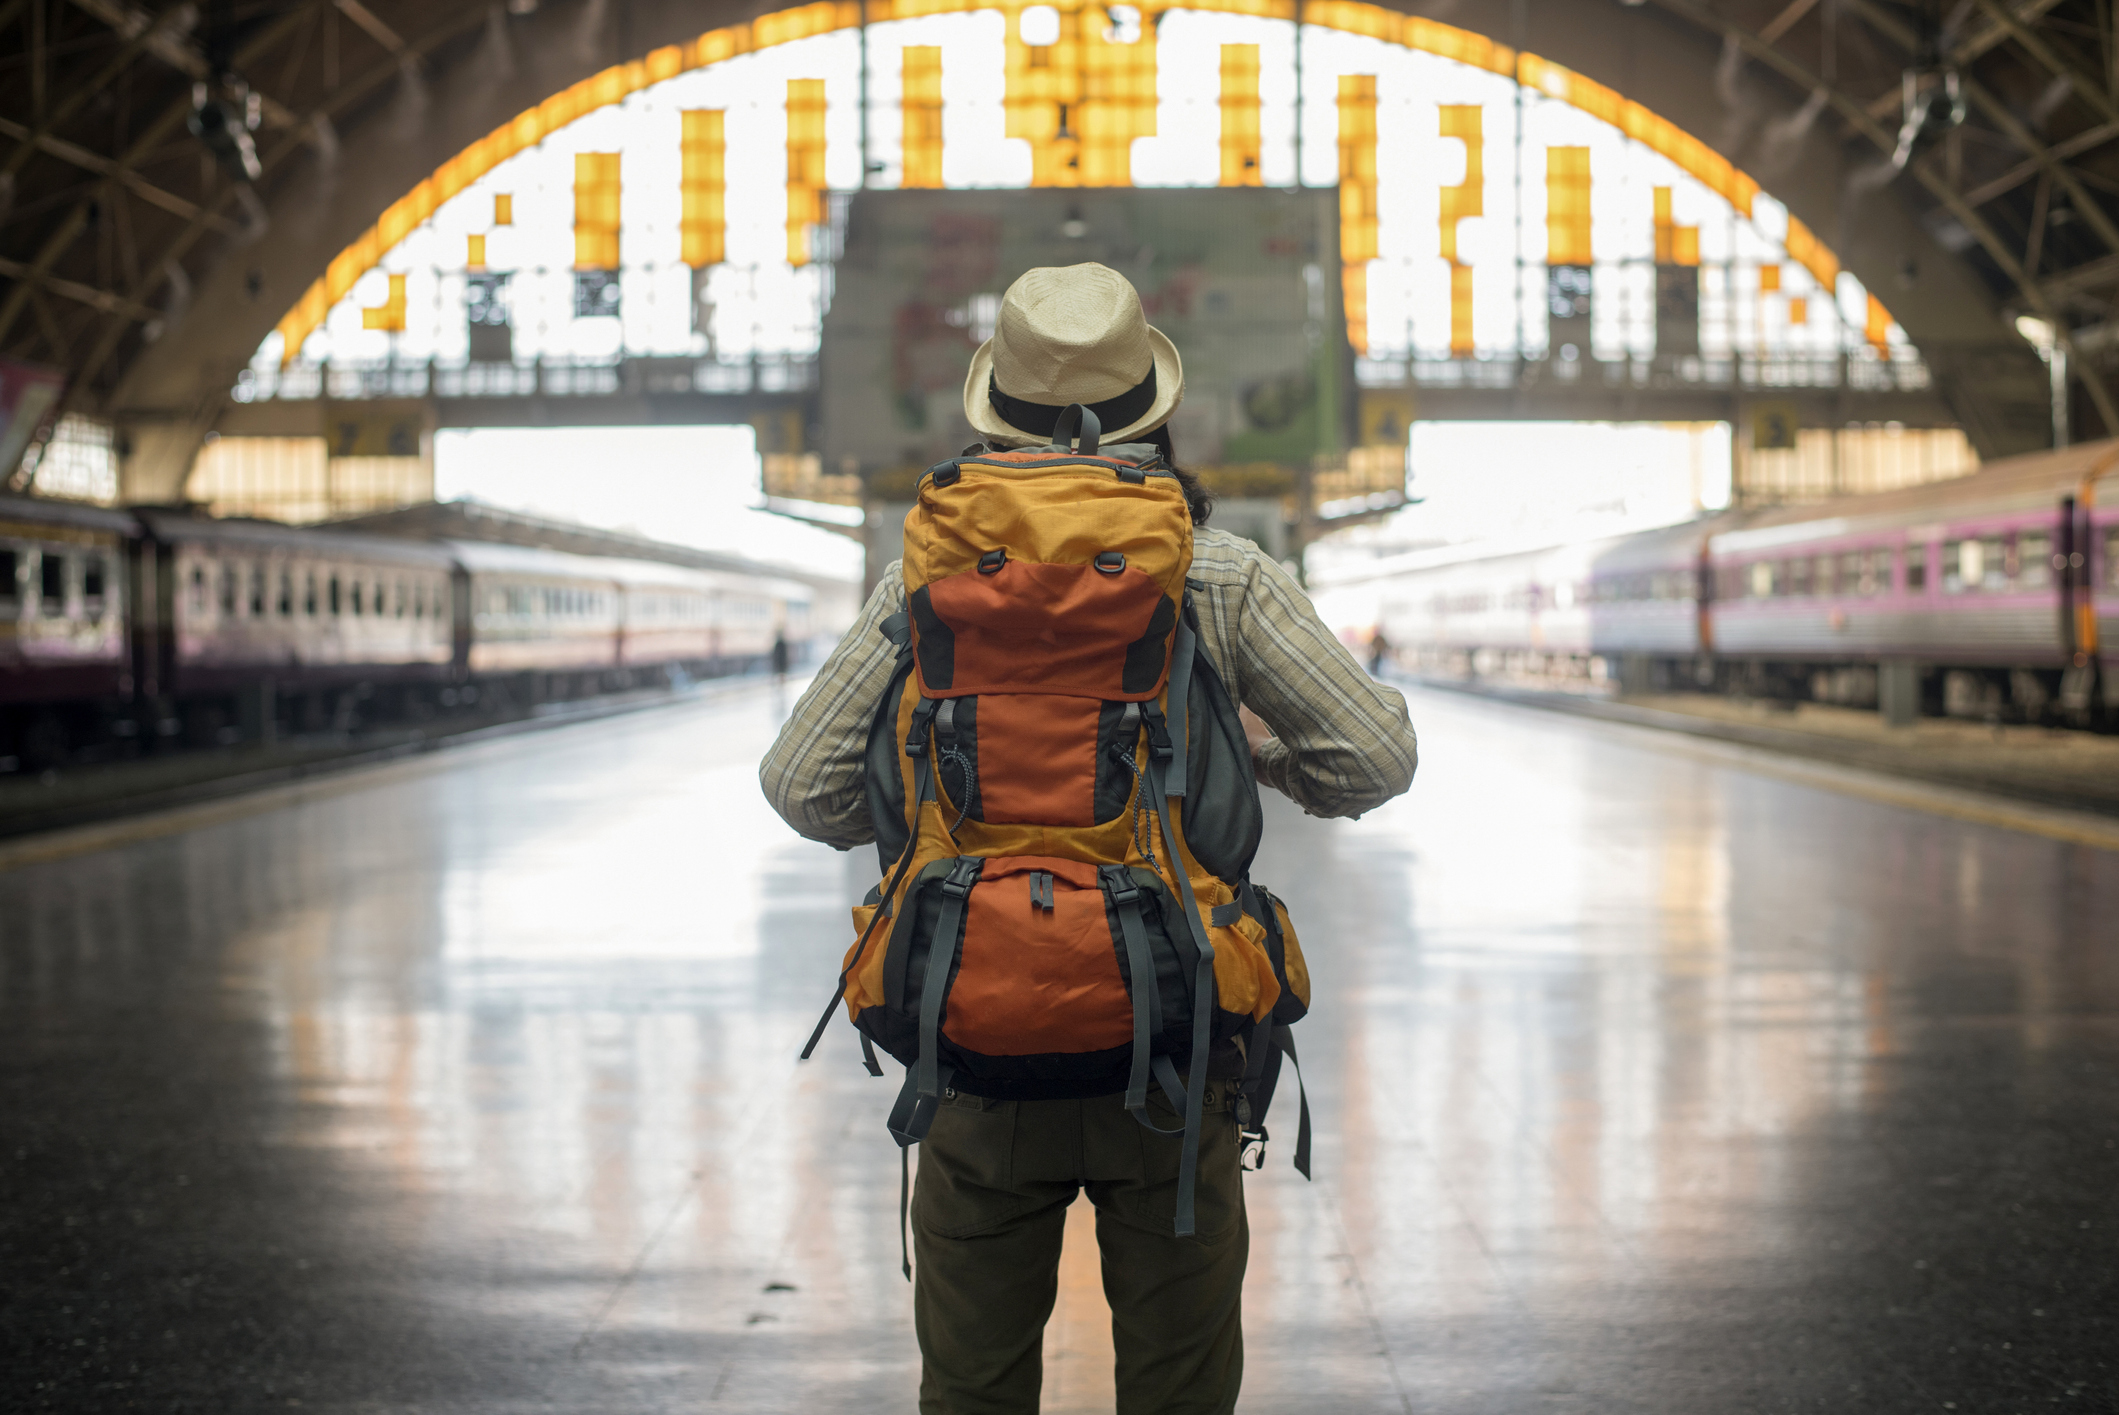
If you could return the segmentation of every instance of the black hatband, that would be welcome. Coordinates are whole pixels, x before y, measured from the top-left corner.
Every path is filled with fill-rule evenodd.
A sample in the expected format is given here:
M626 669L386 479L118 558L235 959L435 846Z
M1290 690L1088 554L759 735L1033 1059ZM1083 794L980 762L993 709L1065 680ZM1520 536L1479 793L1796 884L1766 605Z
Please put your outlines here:
M1024 432L1049 437L1053 432L1062 413L1068 405L1046 405L1014 398L1000 391L994 378L989 374L988 400L1001 418L1011 426ZM1156 371L1153 361L1144 380L1129 390L1104 401L1085 405L1104 428L1122 429L1139 420L1154 404L1156 397Z

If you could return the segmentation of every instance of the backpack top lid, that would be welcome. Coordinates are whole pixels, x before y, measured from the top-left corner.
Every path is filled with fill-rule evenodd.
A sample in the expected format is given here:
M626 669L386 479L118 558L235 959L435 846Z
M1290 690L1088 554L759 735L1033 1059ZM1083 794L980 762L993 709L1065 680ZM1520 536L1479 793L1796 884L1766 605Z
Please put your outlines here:
M1040 693L1118 701L1145 701L1162 691L1193 547L1191 512L1182 484L1165 467L1050 447L963 457L928 469L905 527L903 571L922 693L930 698L999 693Z

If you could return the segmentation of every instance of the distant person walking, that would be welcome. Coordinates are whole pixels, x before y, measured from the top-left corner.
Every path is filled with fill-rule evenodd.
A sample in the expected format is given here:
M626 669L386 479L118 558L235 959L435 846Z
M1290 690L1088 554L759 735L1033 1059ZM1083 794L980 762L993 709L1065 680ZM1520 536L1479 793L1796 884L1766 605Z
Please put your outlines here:
M843 849L879 840L886 880L855 913L860 936L839 982L862 1030L908 1065L891 1133L920 1150L911 1218L922 1415L1033 1415L1040 1407L1042 1331L1054 1305L1065 1212L1084 1189L1092 1202L1113 1324L1118 1415L1228 1415L1242 1384L1241 1290L1249 1248L1239 1154L1263 1142L1262 1109L1309 985L1285 910L1247 878L1261 823L1256 781L1276 788L1314 816L1358 816L1408 789L1418 753L1402 696L1365 675L1289 574L1248 539L1206 526L1212 502L1197 478L1177 467L1167 421L1185 392L1181 359L1117 271L1086 264L1028 271L1010 287L964 386L964 415L986 442L923 476L905 547L802 698L760 767L766 796L798 833Z
M777 682L784 682L789 671L791 656L790 648L784 630L776 630L774 641L771 650L771 668Z
M1373 633L1369 647L1369 672L1372 677L1381 677L1384 669L1392 662L1393 648L1380 626Z

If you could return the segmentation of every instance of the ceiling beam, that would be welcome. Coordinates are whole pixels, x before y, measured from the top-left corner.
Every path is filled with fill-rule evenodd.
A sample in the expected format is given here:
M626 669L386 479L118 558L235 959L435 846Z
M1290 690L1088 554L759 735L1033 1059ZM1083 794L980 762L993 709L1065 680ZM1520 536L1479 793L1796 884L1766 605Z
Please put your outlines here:
M1993 127L2020 148L2067 193L2071 205L2110 250L2119 250L2119 228L2076 177L2019 119L1984 86L1967 76L1962 79L1962 91ZM1918 52L1918 38L1896 17L1871 0L1842 0L1873 29L1911 55ZM2112 430L2119 434L2119 420L2111 423ZM1895 137L1886 151L1896 149Z
M11 175L19 172L37 150L44 148L45 141L92 99L104 93L120 77L152 35L159 33L179 16L196 13L188 0L184 0L163 13L152 25L141 29L125 41L117 53L86 82L78 84L54 110L42 118L35 130L19 137L17 150L9 157L4 170Z
M359 0L333 0L337 8L393 56L402 59L408 56L409 50L404 40Z
M331 119L405 72L405 57L389 55L343 83L314 110L309 120ZM130 292L130 298L141 302L151 297L172 264L183 260L206 229L204 211L166 244ZM446 17L408 46L408 57L416 60L453 39L487 22L484 10L466 7ZM77 372L62 400L69 405L115 353L127 325L112 323ZM309 143L306 133L284 136L274 148L259 155L268 180ZM225 404L228 392L224 387L214 403L214 413ZM217 205L229 199L226 191L216 201Z
M1996 0L1976 0L1980 7L2008 32L2018 45L2056 76L2067 80L2074 94L2096 109L2107 122L2119 121L2119 107L2103 84L2082 72L2055 52L2041 39Z
M1969 63L2003 43L2009 36L2009 30L1997 20L1990 20L1978 35L1953 49L1950 57L1953 63L1961 66ZM2011 19L2026 24L2040 18L2058 5L2059 0L2030 0L2008 12Z
M0 257L0 274L17 281L28 282L49 292L113 315L118 315L137 322L143 322L159 317L159 312L125 297L85 284L46 273L40 274L22 263Z
M184 34L156 25L152 14L122 0L70 0L74 5L106 24L127 40L145 31L149 32L144 46L153 56L196 81L217 79L202 49ZM300 123L299 115L278 101L260 93L262 115L276 127L293 127Z
M1988 182L1964 192L1966 201L1975 206L1987 203L2013 189L2037 174L2040 170L2036 161L2025 162ZM2051 154L2058 159L2071 158L2119 138L2119 121L2092 127L2049 147Z
M44 132L33 132L6 118L0 118L0 135L16 138L21 144L17 156L33 150L42 150L75 166L119 184L143 200L175 215L189 219L203 211L198 204L147 181L122 164ZM224 233L234 234L242 229L238 224L210 215L208 221ZM7 169L10 173L19 169L12 161Z
M112 161L111 178L122 181L141 160L153 154L181 127L191 109L188 95L170 104L142 131L122 156ZM40 278L46 275L86 228L94 196L80 202L50 234L29 266ZM297 8L259 31L236 58L237 63L247 63L272 48L306 18L306 11ZM5 341L22 312L34 282L19 281L4 302L0 302L0 345ZM196 216L189 218L196 226L209 214L200 207ZM162 266L157 265L151 278L161 279Z
M2029 278L2016 255L1974 208L1925 160L1908 163L1908 171L1955 216L2020 292L2030 312L2052 320L2061 348L2070 355L2069 364L2091 400L2108 434L2119 434L2119 409L2105 385L2075 354L2065 323L2053 317L2053 308L2041 286ZM1720 33L1802 90L1825 93L1828 102L1881 153L1895 152L1897 137L1868 114L1863 101L1830 84L1798 60L1694 0L1656 0L1661 7L1707 31Z
M1777 16L1760 29L1759 36L1766 43L1775 44L1817 5L1818 0L1793 0Z

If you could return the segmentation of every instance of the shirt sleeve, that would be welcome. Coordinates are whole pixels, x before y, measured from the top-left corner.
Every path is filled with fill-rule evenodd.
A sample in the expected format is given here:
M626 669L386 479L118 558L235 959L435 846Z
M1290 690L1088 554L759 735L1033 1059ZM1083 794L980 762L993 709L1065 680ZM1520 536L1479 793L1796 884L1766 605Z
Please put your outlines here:
M1316 816L1357 816L1408 790L1417 766L1417 742L1402 693L1374 681L1318 616L1308 596L1284 568L1255 549L1245 557L1246 584L1235 634L1241 699L1275 734L1255 754L1259 779Z
M874 841L875 835L866 797L864 762L870 723L893 670L897 648L880 630L882 621L903 608L903 588L899 562L891 563L854 624L826 660L798 702L760 765L761 788L776 812L799 834L843 850Z

